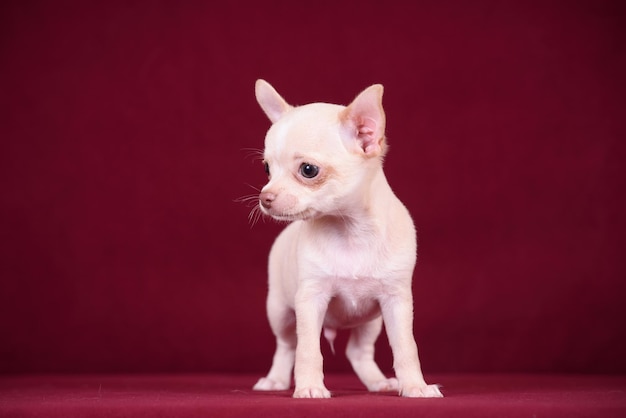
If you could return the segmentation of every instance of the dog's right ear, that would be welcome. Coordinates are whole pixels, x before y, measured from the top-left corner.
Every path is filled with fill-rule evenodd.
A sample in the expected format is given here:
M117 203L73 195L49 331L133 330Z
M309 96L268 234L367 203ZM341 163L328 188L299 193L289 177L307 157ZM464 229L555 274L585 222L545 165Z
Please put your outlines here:
M367 157L384 156L386 148L384 132L385 132L385 114L382 106L383 86L378 84L369 87L359 94L350 105L343 110L340 114L340 118L345 127L351 132L351 137L355 140L349 142L349 146L358 145L357 149Z
M256 81L255 88L255 93L257 101L262 109L268 117L273 124L282 117L287 112L292 108L277 92L269 83L264 80L260 79Z

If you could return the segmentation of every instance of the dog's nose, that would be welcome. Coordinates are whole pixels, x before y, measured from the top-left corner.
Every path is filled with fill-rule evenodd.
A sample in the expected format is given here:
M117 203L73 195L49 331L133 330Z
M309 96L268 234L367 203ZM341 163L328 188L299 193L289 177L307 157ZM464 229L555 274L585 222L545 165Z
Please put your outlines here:
M276 196L274 193L268 192L262 192L259 197L260 204L265 208L267 209L271 208L271 203L275 200Z

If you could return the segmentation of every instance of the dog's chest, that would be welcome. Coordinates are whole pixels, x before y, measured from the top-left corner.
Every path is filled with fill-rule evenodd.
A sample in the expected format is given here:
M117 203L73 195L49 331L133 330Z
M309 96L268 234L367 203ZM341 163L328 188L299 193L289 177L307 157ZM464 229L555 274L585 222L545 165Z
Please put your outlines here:
M329 301L324 323L324 327L336 328L351 327L369 321L380 314L379 298L387 292L385 281L375 277L354 276L350 277L325 275L312 279L317 282L318 296Z
M319 242L309 247L306 252L306 263L313 269L309 270L322 278L334 278L341 286L348 286L357 281L364 281L375 280L383 276L389 265L389 261L384 248L380 240L372 239L371 241L363 240L356 242L347 243L335 238Z
M320 298L328 298L329 303L324 326L335 328L353 326L371 320L380 314L379 299L397 287L398 272L407 269L405 265L401 270L395 253L389 250L384 234L373 231L363 235L347 237L332 230L318 231L314 233L304 234L299 238L307 237L298 243L298 273L301 285L306 284L317 291Z

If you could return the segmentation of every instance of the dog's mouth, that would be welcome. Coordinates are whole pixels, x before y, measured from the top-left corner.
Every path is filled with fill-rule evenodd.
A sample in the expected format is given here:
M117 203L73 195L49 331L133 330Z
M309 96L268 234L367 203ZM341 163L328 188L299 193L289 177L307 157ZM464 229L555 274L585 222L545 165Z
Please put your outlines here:
M312 218L316 216L316 211L311 209L306 209L302 211L294 213L276 212L269 210L263 209L264 213L269 216L273 219L280 222L290 222L300 220L307 220Z

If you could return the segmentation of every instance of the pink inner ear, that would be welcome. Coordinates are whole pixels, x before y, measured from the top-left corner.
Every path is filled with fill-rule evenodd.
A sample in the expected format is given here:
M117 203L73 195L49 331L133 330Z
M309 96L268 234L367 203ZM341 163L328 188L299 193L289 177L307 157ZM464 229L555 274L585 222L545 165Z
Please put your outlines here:
M363 117L358 121L357 128L357 138L360 143L361 147L366 154L370 154L378 151L380 147L379 144L379 138L376 138L376 122L374 119L367 117Z
M366 117L361 119L359 125L357 126L358 136L365 135L373 135L374 132L376 127L376 122L371 118Z

